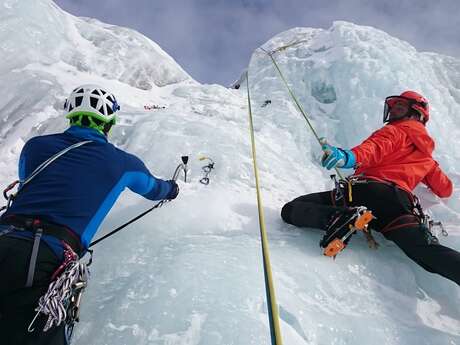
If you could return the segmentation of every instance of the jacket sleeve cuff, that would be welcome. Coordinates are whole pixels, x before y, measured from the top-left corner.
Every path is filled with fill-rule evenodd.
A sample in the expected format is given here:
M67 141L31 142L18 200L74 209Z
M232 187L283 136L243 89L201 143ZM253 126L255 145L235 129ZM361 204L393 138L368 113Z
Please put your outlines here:
M156 179L152 189L147 193L143 195L146 198L152 200L161 200L166 198L170 193L172 188L171 187L171 183L168 182L160 179Z
M343 167L348 169L353 168L356 166L356 157L352 150L343 150L343 153L344 151L346 157L346 161Z

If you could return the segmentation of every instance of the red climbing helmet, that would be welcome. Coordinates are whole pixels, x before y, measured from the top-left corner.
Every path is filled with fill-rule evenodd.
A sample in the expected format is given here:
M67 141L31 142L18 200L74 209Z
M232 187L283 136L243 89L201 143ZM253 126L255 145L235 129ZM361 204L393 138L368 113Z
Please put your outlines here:
M419 119L424 125L429 119L429 106L428 101L425 97L418 93L414 91L404 91L401 95L397 96L390 96L385 99L385 104L383 122L390 122L408 117L415 115L419 115Z

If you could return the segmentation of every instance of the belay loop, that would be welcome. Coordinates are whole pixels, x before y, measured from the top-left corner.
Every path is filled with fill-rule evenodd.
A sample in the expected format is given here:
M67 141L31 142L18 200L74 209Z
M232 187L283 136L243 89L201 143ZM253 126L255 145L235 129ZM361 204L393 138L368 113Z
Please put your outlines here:
M210 163L202 167L202 169L204 173L204 177L199 180L199 182L205 185L208 185L210 182L209 176L212 170L216 168L214 167L215 163L211 158L207 157L200 157L199 159L200 161L207 160L210 162Z

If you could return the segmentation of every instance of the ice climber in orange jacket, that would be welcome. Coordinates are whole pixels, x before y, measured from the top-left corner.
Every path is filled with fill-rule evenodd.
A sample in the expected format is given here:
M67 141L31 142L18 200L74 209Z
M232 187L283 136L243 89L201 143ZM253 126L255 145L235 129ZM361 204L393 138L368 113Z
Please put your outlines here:
M430 115L428 101L419 93L412 91L405 91L401 95L387 97L385 101L384 120L385 126L375 132L361 144L349 150L344 149L324 143L323 148L322 166L328 169L337 168L355 168L354 174L343 181L338 181L334 190L301 196L284 205L281 214L284 221L297 226L324 229L326 233L320 243L325 250L325 255L334 256L344 248L357 228L377 230L403 250L405 254L429 272L437 273L455 282L460 285L460 253L442 245L429 229L429 223L416 197L412 192L419 183L425 184L433 193L442 198L451 196L453 188L452 183L432 156L435 145L425 127Z

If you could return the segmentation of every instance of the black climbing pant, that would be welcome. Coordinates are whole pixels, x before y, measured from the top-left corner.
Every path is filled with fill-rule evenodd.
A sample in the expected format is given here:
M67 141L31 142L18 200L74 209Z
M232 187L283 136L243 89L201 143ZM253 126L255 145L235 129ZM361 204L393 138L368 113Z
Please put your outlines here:
M409 193L387 184L374 182L357 184L352 186L352 201L335 204L335 191L315 193L301 196L284 205L281 212L281 217L285 222L301 227L317 228L325 230L330 219L337 211L344 210L346 206L365 206L372 211L376 218L368 225L373 229L382 232L386 239L393 241L407 256L429 272L440 274L460 285L460 253L452 249L439 244L437 240L424 225L415 223L411 213L412 202ZM342 200L347 200L349 191L345 188ZM397 219L401 219L392 230L389 226Z
M34 309L37 307L39 298L46 293L52 274L60 264L59 260L51 250L43 242L40 246L33 284L29 289L25 287L29 262L32 250L32 241L6 236L0 236L0 344L5 345L65 345L64 326L54 327L46 332L42 331L46 319L42 315L34 325L35 330L28 333L28 327L35 315ZM6 227L0 224L0 232Z

